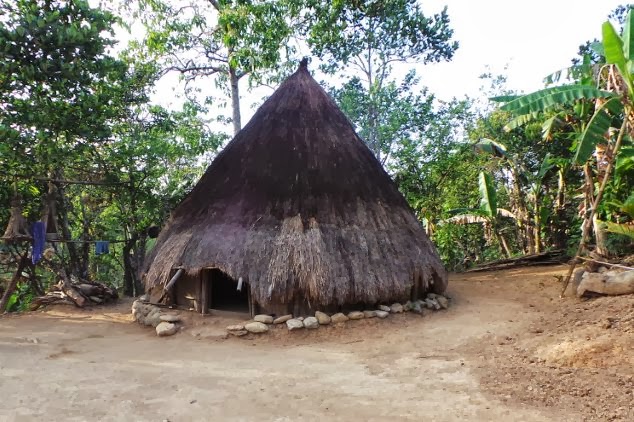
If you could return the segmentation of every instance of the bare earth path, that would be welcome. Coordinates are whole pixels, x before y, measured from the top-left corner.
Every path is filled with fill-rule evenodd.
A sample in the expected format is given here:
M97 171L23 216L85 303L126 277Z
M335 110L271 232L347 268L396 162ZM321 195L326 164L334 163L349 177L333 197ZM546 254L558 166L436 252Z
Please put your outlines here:
M185 329L174 337L158 339L151 330L132 323L128 303L84 311L59 306L44 312L0 318L0 421L189 421L193 420L264 421L332 420L349 421L397 420L460 421L537 421L632 420L634 382L632 337L634 300L630 297L597 299L583 304L575 299L558 300L555 274L563 273L563 266L452 276L449 293L453 300L450 310L421 316L397 315L385 320L352 321L341 327L322 327L316 332L288 333L282 328L262 337L223 339L221 330L229 321L224 317L189 316Z

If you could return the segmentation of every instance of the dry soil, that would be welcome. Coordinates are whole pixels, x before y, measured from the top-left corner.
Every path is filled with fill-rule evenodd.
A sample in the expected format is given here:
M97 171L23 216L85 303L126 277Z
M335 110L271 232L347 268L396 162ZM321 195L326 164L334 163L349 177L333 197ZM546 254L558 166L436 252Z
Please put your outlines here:
M318 331L288 333L283 326L259 337L225 338L224 326L241 321L233 315L215 314L204 318L184 311L185 327L174 337L157 338L152 329L132 323L129 300L115 306L82 310L59 306L44 311L0 318L0 421L181 421L204 420L251 421L362 421L396 420L459 421L537 421L634 420L634 298L630 296L594 299L582 302L575 298L559 299L557 275L565 273L565 267L553 266L451 276L449 294L452 300L450 309L419 316L411 314L391 315L388 319L351 321L340 327L321 327Z

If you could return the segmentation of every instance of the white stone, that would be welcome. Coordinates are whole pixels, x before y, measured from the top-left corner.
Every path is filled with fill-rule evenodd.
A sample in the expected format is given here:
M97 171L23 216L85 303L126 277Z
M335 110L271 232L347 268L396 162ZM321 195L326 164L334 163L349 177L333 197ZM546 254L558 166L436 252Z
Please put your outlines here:
M441 309L441 306L435 298L434 299L430 298L427 298L425 302L427 303L427 307L430 309L438 310Z
M143 321L146 326L151 326L156 327L162 322L160 318L160 314L158 311L154 311L145 316L145 317Z
M339 323L343 322L348 321L349 318L345 315L342 313L337 313L331 316L331 322L334 323Z
M353 311L348 313L347 317L352 320L356 320L363 319L364 317L364 313L361 311Z
M391 305L390 309L391 313L401 313L404 311L403 307L404 306L399 303L395 303Z
M261 314L255 316L254 319L255 322L258 322L266 324L271 324L274 322L274 318L272 316L268 315Z
M291 331L304 328L304 325L302 321L298 319L291 319L285 322L289 331Z
M443 296L439 295L435 298L435 299L440 306L444 309L447 309L449 305L449 302L447 298Z
M244 325L238 324L234 325L231 325L226 327L227 331L241 331L245 330L245 329Z
M267 325L267 324L260 322L254 321L256 322L251 322L247 324L244 326L246 330L252 333L263 333L268 331L269 329Z
M160 322L156 327L156 332L159 337L165 336L169 336L173 335L177 332L177 328L176 325L168 322Z
M364 317L367 318L372 318L376 317L376 311L370 310L365 310L367 311L363 311Z
M248 334L248 331L244 330L238 330L236 331L228 331L228 335L229 334L233 336L240 337Z
M379 310L386 312L390 312L391 310L392 309L388 306L384 305L379 305Z
M280 324L284 323L289 320L293 318L294 317L290 314L282 316L281 316L273 320L273 323L276 324Z
M319 323L316 317L306 317L303 321L303 325L308 329L315 329L319 327Z
M410 309L411 312L418 314L422 314L423 312L423 308L421 304L417 301L415 302L411 302Z
M320 311L316 311L315 313L315 317L316 317L320 325L327 325L331 323L331 317L325 313Z
M381 310L376 310L375 313L377 317L382 319L386 318L389 314L389 312Z
M175 323L173 322L178 322L182 319L177 315L173 314L164 314L160 315L160 321L170 322Z

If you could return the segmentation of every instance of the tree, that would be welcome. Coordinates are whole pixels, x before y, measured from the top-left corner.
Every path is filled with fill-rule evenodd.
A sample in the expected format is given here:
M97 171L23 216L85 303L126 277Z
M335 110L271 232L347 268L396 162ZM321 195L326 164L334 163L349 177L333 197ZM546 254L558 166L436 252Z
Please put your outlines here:
M146 51L149 56L156 59L164 72L179 72L187 83L206 78L214 78L216 86L224 90L231 101L233 132L237 133L242 127L240 107L240 80L248 76L251 83L258 83L265 77L266 73L279 67L281 61L293 52L288 42L294 31L292 17L297 9L290 1L204 0L180 0L176 1L142 0L136 13L144 23L147 33L142 45L136 46ZM129 8L135 3L128 3Z
M410 72L401 84L397 85L393 80L386 84L379 90L375 90L372 95L365 89L360 79L354 76L340 88L331 89L331 94L340 107L352 122L356 125L360 137L365 140L373 139L371 147L383 165L390 158L392 153L407 141L420 142L431 122L437 115L434 109L435 98L425 88L419 93L414 93L417 81L414 72ZM372 115L368 114L368 109L373 109L376 113Z
M0 145L0 162L4 170L2 176L9 180L17 178L39 178L62 179L67 168L78 168L87 177L91 167L86 165L85 158L96 153L96 145L110 138L112 121L124 117L128 109L122 105L145 100L143 93L128 89L130 77L125 63L110 56L105 52L115 42L104 35L112 32L112 26L116 21L115 15L90 7L86 1L67 1L21 0L15 3L3 3L1 7L5 18L0 24L0 94L5 101L0 111L0 136L4 140ZM69 239L68 203L62 186L57 191L60 226L64 237ZM78 275L84 272L76 246L70 242L67 246L69 257L68 273Z
M42 266L25 265L31 281L38 277L52 283L51 270L67 284L73 279L88 280L105 280L119 288L118 280L124 279L123 289L126 294L139 294L139 274L147 239L147 229L165 219L173 203L184 195L202 171L204 164L201 158L213 153L225 138L210 131L199 116L199 108L188 105L180 112L170 112L148 104L149 95L158 74L155 64L126 55L116 58L107 53L114 43L107 35L118 20L113 14L91 7L85 1L67 1L21 0L14 4L1 3L3 18L0 22L0 95L5 101L0 108L0 166L0 198L5 199L18 194L23 200L24 212L29 221L40 220L41 209L53 204L57 210L61 243L53 243L57 253ZM20 286L21 278L17 277L4 294L3 304L18 303L11 289L18 288L20 294L42 293L38 282ZM98 239L116 240L109 255L96 258L91 246ZM23 262L24 252L16 250L14 266ZM52 203L42 208L42 198L49 196L54 198ZM7 215L1 213L1 221L6 222Z
M365 108L363 115L368 116L362 121L353 121L363 128L364 138L371 150L384 161L390 150L390 146L381 132L385 122L394 122L394 117L387 114L393 107L406 101L412 87L417 81L415 74L409 73L401 85L389 80L393 63L428 63L451 59L459 44L451 41L453 33L449 26L449 19L446 8L441 12L430 17L424 14L415 0L396 0L388 2L376 0L365 2L347 0L334 2L311 2L312 16L307 32L307 40L314 54L325 61L324 69L332 73L350 64L361 75L352 79L341 89L342 93L353 91ZM391 99L391 105L386 107L386 99ZM404 98L397 97L404 94Z

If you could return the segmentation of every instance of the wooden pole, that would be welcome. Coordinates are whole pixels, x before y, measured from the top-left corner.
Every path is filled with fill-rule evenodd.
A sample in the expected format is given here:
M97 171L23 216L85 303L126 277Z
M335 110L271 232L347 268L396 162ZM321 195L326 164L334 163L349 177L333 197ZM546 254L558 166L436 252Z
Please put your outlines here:
M208 313L209 305L209 293L210 289L209 286L210 270L202 269L202 278L201 282L202 284L201 291L202 289L201 296L201 314L205 315Z
M163 290L163 292L161 296L158 301L158 302L162 302L167 295L170 291L173 286L183 273L185 271L184 268L179 268L177 271L167 284Z
M7 305L9 299L16 289L18 281L22 276L22 272L27 265L28 259L28 249L20 258L17 269L6 290L4 294L0 300L0 314L4 313L6 309Z
M173 286L180 277L183 274L184 270L183 268L180 268L170 280L166 286L164 290L167 292L168 291L170 291Z

